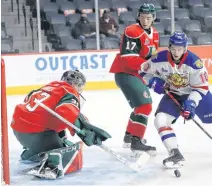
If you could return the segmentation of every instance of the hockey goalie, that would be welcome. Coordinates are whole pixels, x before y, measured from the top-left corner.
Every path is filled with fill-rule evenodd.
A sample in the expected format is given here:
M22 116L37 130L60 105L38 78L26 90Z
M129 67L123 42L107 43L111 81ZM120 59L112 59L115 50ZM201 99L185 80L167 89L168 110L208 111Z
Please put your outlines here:
M107 132L90 124L84 115L80 113L80 96L86 83L86 79L84 75L77 70L64 72L60 81L54 81L40 88L40 89L31 91L26 97L24 103L16 105L11 126L16 137L24 149L21 155L22 160L27 161L40 162L39 165L31 169L28 173L40 178L55 179L76 171L81 169L83 165L82 147L84 142L87 146L97 145L101 145L103 140L104 141L111 137ZM86 135L83 135L76 131L43 108L38 105L34 99L38 100L55 112L83 131ZM72 136L76 133L80 137L82 141L75 143L73 143L67 139L66 132L65 132L67 128Z

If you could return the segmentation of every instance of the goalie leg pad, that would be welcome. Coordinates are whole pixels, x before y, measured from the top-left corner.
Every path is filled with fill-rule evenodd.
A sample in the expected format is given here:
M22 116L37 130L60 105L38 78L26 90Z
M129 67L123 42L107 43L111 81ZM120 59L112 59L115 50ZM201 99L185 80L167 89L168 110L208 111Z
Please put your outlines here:
M83 143L81 142L79 142L75 144L66 148L57 149L50 151L49 152L50 156L48 159L48 165L51 167L60 166L63 171L63 175L66 174L77 171L77 170L81 169L83 164L82 161L82 149ZM57 154L61 154L62 158L62 165L60 165L60 163L58 160Z
M81 169L83 165L83 161L82 150L83 143L82 142L78 142L78 143L68 147L57 149L56 149L40 154L40 156L45 157L41 163L41 165L35 167L28 172L28 174L33 175L40 178L49 179L54 179L62 177L66 174L68 174L76 171Z
M74 150L70 152L65 153L63 157L63 164L64 174L68 174L79 170L83 167L83 153L82 155L83 142L77 142L79 143L75 144L75 150Z

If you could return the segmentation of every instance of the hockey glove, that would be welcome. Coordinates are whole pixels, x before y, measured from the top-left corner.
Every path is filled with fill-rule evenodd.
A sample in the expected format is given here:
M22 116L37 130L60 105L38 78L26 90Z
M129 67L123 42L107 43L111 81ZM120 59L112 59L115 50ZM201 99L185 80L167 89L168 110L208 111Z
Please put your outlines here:
M84 135L83 135L77 132L77 134L87 146L97 145L101 145L103 140L104 141L107 140L109 138L111 138L111 135L105 131L99 128L94 126L87 122L87 121L83 115L80 115L78 119L77 118L78 122L75 124L86 134Z
M194 118L195 114L196 103L192 100L185 100L182 105L184 109L181 113L182 116L187 120Z
M148 86L148 87L153 89L154 91L155 92L159 94L165 94L164 85L165 87L165 81L157 77L152 77L154 78L150 79Z

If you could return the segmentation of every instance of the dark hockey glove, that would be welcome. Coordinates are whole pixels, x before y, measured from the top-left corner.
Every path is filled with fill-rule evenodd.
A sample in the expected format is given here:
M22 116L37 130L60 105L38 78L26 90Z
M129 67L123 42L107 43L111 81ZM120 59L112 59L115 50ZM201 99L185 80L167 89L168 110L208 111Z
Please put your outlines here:
M159 94L165 94L165 89L164 91L165 85L165 81L157 77L152 77L154 78L150 79L148 86L148 87L153 89L154 91L155 92Z
M184 109L181 113L182 116L187 120L194 118L195 114L196 103L192 100L185 100L182 105Z
M80 134L82 133L77 132L77 134L87 146L97 145L101 145L103 141L108 140L106 139L111 138L111 135L105 131L99 128L94 126L87 122L87 121L83 115L80 115L75 124L76 126L82 130L85 134L85 135Z

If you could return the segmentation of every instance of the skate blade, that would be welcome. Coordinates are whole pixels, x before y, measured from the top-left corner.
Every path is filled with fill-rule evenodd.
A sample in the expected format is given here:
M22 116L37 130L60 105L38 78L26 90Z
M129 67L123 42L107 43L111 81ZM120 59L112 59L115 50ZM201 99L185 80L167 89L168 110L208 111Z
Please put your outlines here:
M136 150L132 150L132 152L131 157L134 158L139 158L143 153L147 154L152 157L152 156L156 156L157 152L155 151L144 151Z
M142 151L136 150L132 150L131 157L132 158L136 159L140 157L144 152Z
M121 146L124 148L130 148L131 147L131 143L125 143Z
M175 163L171 161L164 163L165 168L170 169L176 169L180 168L184 166L182 161L180 161L176 163Z
M30 175L34 175L38 173L38 170L33 169L29 169L31 170L28 170L27 174Z
M146 152L147 153L151 156L156 156L157 155L157 151L155 150L151 150Z
M45 171L45 173L42 171L39 172L38 170L34 169L31 170L26 173L29 175L31 175L42 179L55 180L57 177L57 175L51 171Z

